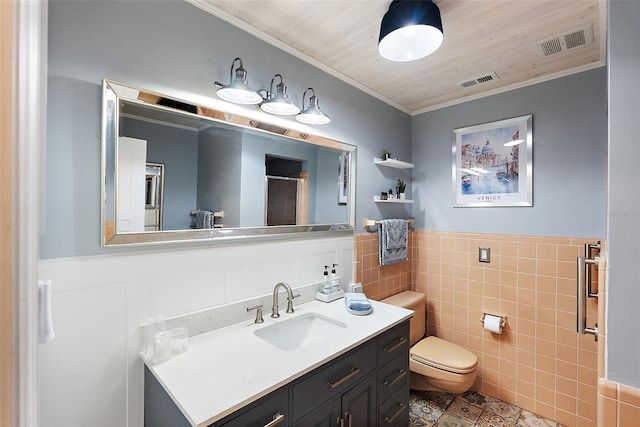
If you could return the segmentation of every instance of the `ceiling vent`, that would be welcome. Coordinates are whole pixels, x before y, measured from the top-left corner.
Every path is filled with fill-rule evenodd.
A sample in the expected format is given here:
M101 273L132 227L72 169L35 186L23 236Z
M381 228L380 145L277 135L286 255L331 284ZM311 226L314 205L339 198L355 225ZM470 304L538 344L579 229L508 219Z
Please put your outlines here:
M566 52L574 48L594 44L593 27L592 23L587 25L571 30L561 34L535 43L534 46L539 56L543 58L563 52Z
M494 72L490 72L474 78L457 83L458 88L467 88L476 86L480 84L487 83L493 81L498 80L498 75Z

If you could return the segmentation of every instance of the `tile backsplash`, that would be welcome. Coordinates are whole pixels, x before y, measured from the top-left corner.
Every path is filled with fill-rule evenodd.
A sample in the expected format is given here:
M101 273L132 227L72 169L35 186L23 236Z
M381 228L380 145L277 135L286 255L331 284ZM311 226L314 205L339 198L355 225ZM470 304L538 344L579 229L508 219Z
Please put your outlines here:
M423 292L427 297L427 333L446 339L471 350L478 356L480 370L474 388L486 394L494 396L567 426L595 426L597 395L597 345L592 336L576 334L576 258L584 253L584 243L594 243L600 239L450 232L427 230L412 230L409 237L410 257L408 262L382 267L378 265L377 233L356 234L354 244L354 273L371 299L381 299L407 289ZM480 321L485 311L507 314L507 326L500 336L484 330ZM587 313L590 326L597 321L597 303L589 299ZM478 247L490 247L491 263L481 263L478 259Z

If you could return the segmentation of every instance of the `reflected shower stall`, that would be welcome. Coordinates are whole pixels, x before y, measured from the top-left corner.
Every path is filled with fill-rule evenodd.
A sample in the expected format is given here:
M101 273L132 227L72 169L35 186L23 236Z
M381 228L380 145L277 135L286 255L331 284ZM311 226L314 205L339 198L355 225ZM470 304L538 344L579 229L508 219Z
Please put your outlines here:
M303 161L292 159L288 159L267 155L265 159L265 225L270 226L307 224L307 201L308 187L307 182L308 172L304 171Z

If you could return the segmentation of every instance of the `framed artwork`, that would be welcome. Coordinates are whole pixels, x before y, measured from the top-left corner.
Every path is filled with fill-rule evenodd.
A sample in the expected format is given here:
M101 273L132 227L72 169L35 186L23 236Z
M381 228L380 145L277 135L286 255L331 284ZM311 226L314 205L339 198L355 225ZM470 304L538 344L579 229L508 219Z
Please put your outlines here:
M349 154L345 152L342 152L339 158L338 185L338 205L345 205L347 204L349 188L348 178L349 174Z
M528 115L469 127L454 129L454 139L452 149L453 158L452 173L455 202L454 207L524 206L532 206L532 115Z

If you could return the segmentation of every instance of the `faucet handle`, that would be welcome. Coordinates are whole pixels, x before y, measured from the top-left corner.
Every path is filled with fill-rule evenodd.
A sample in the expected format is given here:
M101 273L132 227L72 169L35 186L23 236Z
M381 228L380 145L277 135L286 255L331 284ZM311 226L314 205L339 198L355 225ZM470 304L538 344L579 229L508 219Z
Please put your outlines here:
M256 310L256 317L254 321L254 323L258 324L264 322L262 312L262 308L263 306L264 305L260 304L255 306L246 308L247 312L254 310Z
M300 294L295 294L297 295L292 295L291 298L287 298L288 301L286 313L294 313L293 303L293 299L300 296Z
M286 313L294 313L293 303L293 299L288 299L287 310L286 308Z

